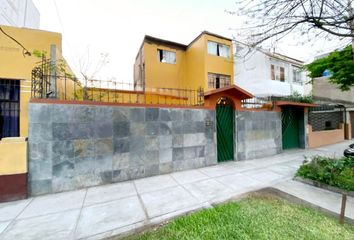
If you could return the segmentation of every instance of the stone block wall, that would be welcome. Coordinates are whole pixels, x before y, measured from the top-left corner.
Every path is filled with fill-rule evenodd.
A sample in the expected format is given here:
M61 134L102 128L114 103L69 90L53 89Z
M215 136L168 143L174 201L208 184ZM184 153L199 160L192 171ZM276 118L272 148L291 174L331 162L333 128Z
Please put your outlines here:
M30 103L29 110L29 191L31 196L77 189L97 185L134 179L177 171L202 167L216 164L215 111L202 109L156 108L134 107L102 106L59 104L46 104Z
M235 111L235 129L236 131L235 136L236 140L235 149L235 157L238 161L266 157L282 152L282 136L281 113L276 112L258 111Z

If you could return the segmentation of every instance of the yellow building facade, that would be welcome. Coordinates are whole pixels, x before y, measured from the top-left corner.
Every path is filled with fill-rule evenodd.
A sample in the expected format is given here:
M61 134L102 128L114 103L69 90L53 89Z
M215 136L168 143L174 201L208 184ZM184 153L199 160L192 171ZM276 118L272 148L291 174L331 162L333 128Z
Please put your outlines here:
M186 45L149 36L145 37L136 58L134 66L134 82L135 90L164 89L162 88L181 89L195 89L202 88L206 91L229 86L234 84L233 73L233 63L232 40L209 32L204 31L189 44Z
M0 132L0 201L4 201L16 199L25 198L27 190L27 139L29 126L28 125L28 106L31 96L31 71L41 60L36 54L26 54L23 48L17 43L21 44L31 53L36 51L44 53L49 56L51 50L55 49L57 59L61 59L62 47L62 35L58 33L36 30L4 26L0 26L2 31L0 33ZM14 39L19 42L15 43Z

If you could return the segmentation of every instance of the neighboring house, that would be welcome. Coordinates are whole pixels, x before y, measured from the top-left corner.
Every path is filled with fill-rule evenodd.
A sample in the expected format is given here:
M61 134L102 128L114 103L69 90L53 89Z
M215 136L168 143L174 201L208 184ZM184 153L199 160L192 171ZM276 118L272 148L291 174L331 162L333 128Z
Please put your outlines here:
M247 45L237 41L234 41L234 50L235 54L234 61L234 74L235 84L250 92L254 95L259 97L270 96L285 96L290 95L296 92L307 96L311 90L311 86L307 84L308 80L305 72L301 70L304 62L299 60L276 53L271 53L259 48L251 48Z
M4 200L25 198L27 189L27 137L29 132L28 119L28 107L31 96L31 76L32 69L36 67L40 59L34 55L24 54L23 49L14 41L4 34L0 33L0 134L0 201ZM28 49L29 52L39 51L54 54L56 60L61 59L62 45L62 38L60 33L5 26L0 26L4 31ZM32 126L30 130L40 134L39 124L38 126ZM46 121L51 115L45 113L42 120ZM61 87L60 83L57 82L59 90Z
M38 10L34 4L32 0L0 0L0 25L29 28L34 29L39 29L40 23L40 14Z
M321 78L316 78L312 80L313 91L312 89L314 99L318 102L329 103L340 103L345 105L352 106L354 105L354 89L352 88L351 90L347 91L341 91L338 86L337 86L329 81L329 77L319 77Z
M193 89L203 88L204 91L226 87L234 84L233 61L232 40L209 32L204 31L189 44L185 45L149 36L145 36L143 42L137 55L134 67L134 82L135 90L142 90L154 88Z
M311 122L315 130L319 130L320 128L339 129L341 124L345 124L344 125L347 129L343 138L349 139L354 137L354 89L347 91L342 91L334 84L329 81L329 77L320 77L312 80L313 90L313 97L316 102L325 106L327 106L327 109L312 111L310 113L310 124Z

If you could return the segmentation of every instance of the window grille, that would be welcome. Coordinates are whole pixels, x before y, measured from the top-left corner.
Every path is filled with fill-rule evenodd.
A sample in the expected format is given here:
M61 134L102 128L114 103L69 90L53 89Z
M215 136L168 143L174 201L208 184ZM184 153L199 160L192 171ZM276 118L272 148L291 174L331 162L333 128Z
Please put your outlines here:
M19 136L19 121L20 105L19 107L20 99L20 81L16 80L0 79L0 139L6 137L15 137Z

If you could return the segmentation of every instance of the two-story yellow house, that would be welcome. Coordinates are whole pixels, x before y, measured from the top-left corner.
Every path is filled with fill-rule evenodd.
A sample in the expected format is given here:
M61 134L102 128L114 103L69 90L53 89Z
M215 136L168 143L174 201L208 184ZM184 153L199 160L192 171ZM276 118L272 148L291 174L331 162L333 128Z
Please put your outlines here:
M134 66L134 82L135 90L142 90L154 88L193 89L203 88L206 91L233 85L233 63L232 40L219 35L204 31L191 42L190 44L186 45L149 36L145 37L136 58Z

